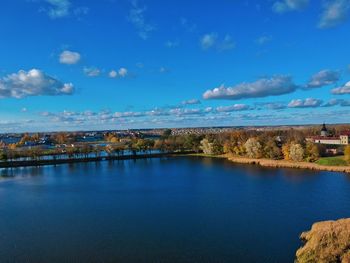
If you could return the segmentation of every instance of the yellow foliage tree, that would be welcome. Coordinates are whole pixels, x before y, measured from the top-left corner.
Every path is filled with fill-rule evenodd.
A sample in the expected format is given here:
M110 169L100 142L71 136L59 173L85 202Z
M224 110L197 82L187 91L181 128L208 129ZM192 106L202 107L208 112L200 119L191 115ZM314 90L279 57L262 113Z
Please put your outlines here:
M344 157L347 163L350 163L350 145L347 145L344 150Z
M282 151L284 159L286 160L290 160L290 144L284 144L282 147Z

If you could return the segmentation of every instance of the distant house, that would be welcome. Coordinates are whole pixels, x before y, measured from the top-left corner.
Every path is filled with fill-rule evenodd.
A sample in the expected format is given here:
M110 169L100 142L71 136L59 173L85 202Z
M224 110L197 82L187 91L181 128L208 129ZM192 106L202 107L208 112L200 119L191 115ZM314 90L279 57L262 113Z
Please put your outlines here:
M348 145L349 143L349 141L350 131L346 131L342 132L338 135L334 136L335 135L329 135L328 131L325 124L324 123L320 132L320 136L312 136L307 138L307 141L311 141L315 143L321 144L332 145Z

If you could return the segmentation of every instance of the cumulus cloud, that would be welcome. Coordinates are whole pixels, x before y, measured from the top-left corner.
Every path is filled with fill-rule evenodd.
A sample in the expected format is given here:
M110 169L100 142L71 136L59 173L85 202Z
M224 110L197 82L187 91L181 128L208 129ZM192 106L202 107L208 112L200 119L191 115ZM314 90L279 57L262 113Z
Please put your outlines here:
M241 111L248 110L252 108L248 105L244 104L233 104L235 105L227 106L221 106L216 108L217 111L220 112L226 112Z
M321 106L324 107L331 107L339 105L339 106L346 107L350 106L350 102L349 100L337 99L331 99L326 103Z
M222 41L218 43L217 49L220 51L224 51L233 49L234 47L235 49L235 43L230 35L226 35Z
M183 101L182 102L181 104L184 105L188 105L201 104L200 100L196 99L192 99Z
M225 99L236 100L246 98L257 98L261 97L274 96L291 93L295 91L297 87L289 76L275 76L271 78L263 78L251 83L242 83L237 85L233 87L226 87L223 85L219 87L212 90L206 91L203 95L203 99Z
M171 48L178 47L179 45L179 41L177 40L175 41L167 41L165 44L166 47Z
M191 33L195 31L197 27L197 25L190 22L187 18L181 17L180 19L180 23L182 27L184 27L187 32L191 32Z
M283 103L277 102L270 102L266 103L263 103L263 107L264 105L267 109L272 110L279 110L287 108L285 107L287 106Z
M193 116L191 115L197 116L201 116L205 114L205 112L201 109L197 108L189 109L185 109L178 107L180 108L171 109L168 111L168 115L172 115L177 117L188 116Z
M149 34L155 30L155 27L151 24L146 21L145 16L146 7L141 7L139 6L137 1L135 0L130 3L132 3L132 7L129 12L128 20L133 24L137 31L139 36L143 39L145 40L149 38Z
M350 9L350 0L329 0L324 4L323 9L319 23L318 27L322 29L329 28L330 28L338 25L347 19Z
M118 71L118 75L121 77L126 77L128 73L128 70L125 68L120 68Z
M306 86L306 88L317 88L329 85L336 83L339 79L340 78L340 74L338 71L326 70L321 70L321 71L313 75L309 81Z
M339 95L350 94L350 81L348 82L342 86L332 89L331 92L332 94Z
M70 14L71 2L68 0L45 0L50 6L46 11L50 18L54 19L64 17Z
M122 69L121 67L118 71L114 70L111 70L108 75L109 75L110 78L123 78L127 77L128 73L128 70L127 69L122 67Z
M319 107L322 103L323 101L319 99L309 98L308 98L304 100L302 99L295 99L291 101L290 102L288 105L289 108L312 108Z
M116 78L118 75L117 71L113 70L111 70L108 75L109 75L110 78Z
M235 43L230 35L226 35L221 41L218 37L218 34L216 33L211 33L203 35L200 39L200 45L203 50L207 50L212 48L216 48L219 51L224 51L229 50L235 48Z
M272 37L270 36L263 36L259 37L257 40L256 38L256 43L259 45L263 45L271 41L272 39Z
M49 96L64 95L69 95L74 92L74 88L72 83L63 83L57 79L46 74L40 70L36 69L33 69L28 71L21 70L16 73L11 74L4 77L0 79L0 98L22 98L30 96L49 95Z
M81 57L81 56L78 52L68 51L70 50L66 50L62 52L59 57L59 62L62 64L69 64L69 65L78 63L80 61Z
M85 67L83 70L86 75L90 77L96 77L100 75L101 71L100 69L93 67Z
M309 0L280 0L282 1L277 1L273 4L272 9L275 12L280 14L291 11L297 11L305 9L308 5L309 4Z
M202 49L206 50L212 47L216 44L217 38L217 34L215 33L211 33L209 34L205 34L205 35L201 37L200 42L200 46L201 44Z

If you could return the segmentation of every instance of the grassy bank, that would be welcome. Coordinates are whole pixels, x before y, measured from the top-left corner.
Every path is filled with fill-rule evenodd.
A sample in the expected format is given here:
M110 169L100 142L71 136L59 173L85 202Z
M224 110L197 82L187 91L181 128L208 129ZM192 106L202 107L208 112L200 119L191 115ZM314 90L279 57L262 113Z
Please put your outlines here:
M259 165L264 167L279 168L289 168L306 169L315 170L330 171L339 172L350 173L350 167L345 161L342 156L332 157L327 157L319 159L316 163L303 162L299 162L282 160L262 159L256 159L244 157L239 157L227 154L223 155L211 155L199 153L198 153L188 155L190 156L194 156L216 158L225 158L235 163Z
M254 159L228 156L227 158L232 161L238 163L254 164L266 167L283 168L293 168L304 169L319 170L328 171L341 172L350 173L350 166L344 165L343 166L337 165L321 165L316 163L302 162L298 162L282 160L260 159Z
M327 166L348 166L347 162L345 161L343 156L336 156L334 157L323 157L316 161L316 164Z

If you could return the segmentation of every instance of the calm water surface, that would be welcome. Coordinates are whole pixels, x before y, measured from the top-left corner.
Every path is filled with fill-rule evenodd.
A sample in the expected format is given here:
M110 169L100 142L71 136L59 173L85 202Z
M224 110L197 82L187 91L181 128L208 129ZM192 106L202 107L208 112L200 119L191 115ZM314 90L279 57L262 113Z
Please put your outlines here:
M293 262L295 251L300 245L298 237L303 230L309 229L313 222L350 216L350 178L342 174L302 170L261 168L256 166L235 165L225 160L189 157L176 158L79 164L5 170L1 170L0 189L0 262L210 262Z

